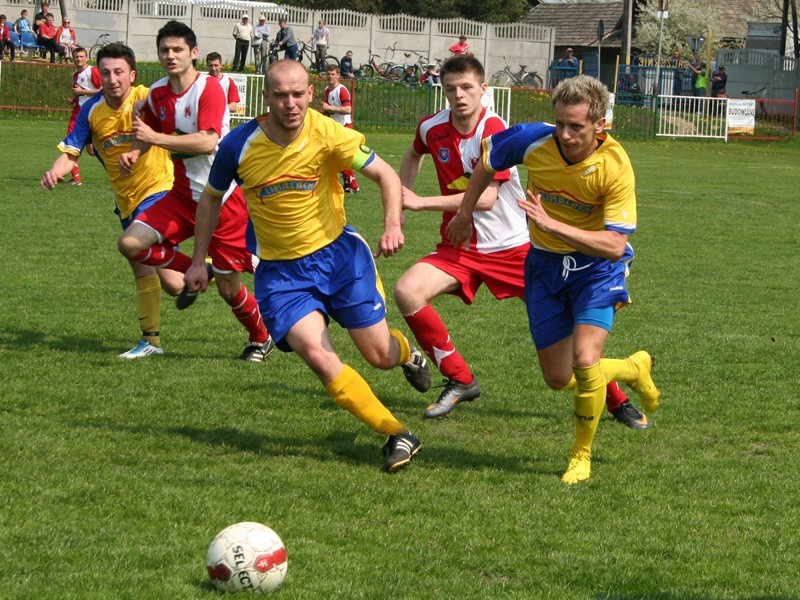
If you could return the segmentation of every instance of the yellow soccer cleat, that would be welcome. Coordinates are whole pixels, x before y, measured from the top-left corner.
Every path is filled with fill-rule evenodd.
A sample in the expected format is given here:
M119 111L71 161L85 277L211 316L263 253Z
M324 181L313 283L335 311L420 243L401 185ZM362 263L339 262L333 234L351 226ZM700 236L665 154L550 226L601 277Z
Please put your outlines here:
M566 484L574 484L589 479L591 468L591 459L590 455L583 452L573 453L570 457L567 470L562 477L562 482Z
M637 368L638 372L637 381L630 385L639 396L646 411L651 412L655 411L659 408L661 392L656 387L651 377L651 370L654 364L654 360L648 352L644 351L638 351L627 359Z

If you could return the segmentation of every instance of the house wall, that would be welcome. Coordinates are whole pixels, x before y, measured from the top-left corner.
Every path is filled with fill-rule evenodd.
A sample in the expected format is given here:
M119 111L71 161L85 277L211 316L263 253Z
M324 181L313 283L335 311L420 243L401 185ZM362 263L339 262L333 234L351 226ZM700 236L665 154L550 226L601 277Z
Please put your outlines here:
M325 20L332 33L329 54L339 57L351 49L355 66L368 62L371 53L380 54L379 63L393 58L387 47L395 45L394 62L404 63L403 50L413 50L430 59L446 59L449 55L448 49L462 33L468 36L470 48L483 63L488 73L504 68L503 57L511 64L527 63L529 69L545 74L552 59L555 33L554 28L525 24L489 24L461 19L432 20L404 15L372 15L345 10L312 10L287 6L235 1L220 2L180 0L66 0L68 12L80 44L89 48L101 33L110 33L111 41L123 41L133 49L140 61L157 61L155 35L158 29L170 19L176 19L189 25L197 34L201 57L212 51L220 52L225 63L233 63L234 42L231 31L245 12L249 14L251 23L257 23L258 14L264 13L275 37L278 17L285 17L299 40L308 40L319 19ZM0 0L0 10L12 23L24 8L28 9L30 18L39 10L33 0ZM50 10L58 15L58 2L52 2ZM413 53L409 60L416 63L417 58Z

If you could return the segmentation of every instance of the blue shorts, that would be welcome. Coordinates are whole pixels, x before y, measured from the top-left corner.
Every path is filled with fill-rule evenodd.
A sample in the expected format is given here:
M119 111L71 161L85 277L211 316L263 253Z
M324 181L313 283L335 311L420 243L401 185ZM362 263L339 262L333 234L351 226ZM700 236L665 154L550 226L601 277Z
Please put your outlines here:
M127 229L139 215L165 197L169 190L157 193L149 196L136 206L129 216L125 218L120 217L120 220L123 230ZM115 208L114 213L120 216L119 209Z
M621 260L613 262L606 259L588 256L580 253L559 254L533 248L529 252L525 266L525 297L530 329L536 348L540 350L572 335L576 323L589 323L603 327L610 332L613 319L613 311L598 311L589 309L606 309L630 303L630 299L626 286L628 267L634 255L630 245L626 245L626 250Z
M320 311L327 320L330 316L346 329L365 328L381 322L386 316L385 298L370 248L356 230L346 225L343 233L332 243L307 256L291 260L261 260L255 272L255 295L267 328L280 349L284 351L292 351L284 340L290 329L303 318L314 311Z

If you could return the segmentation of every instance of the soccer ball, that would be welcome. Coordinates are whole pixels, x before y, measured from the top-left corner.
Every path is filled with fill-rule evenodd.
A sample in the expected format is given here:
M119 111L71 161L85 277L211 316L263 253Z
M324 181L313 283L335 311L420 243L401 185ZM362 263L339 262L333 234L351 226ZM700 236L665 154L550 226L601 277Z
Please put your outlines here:
M270 593L276 591L284 581L288 566L286 549L280 537L271 529L265 525L253 522L242 522L230 526L221 531L210 544L207 556L207 570L212 581L219 590L226 592L250 591L256 593Z

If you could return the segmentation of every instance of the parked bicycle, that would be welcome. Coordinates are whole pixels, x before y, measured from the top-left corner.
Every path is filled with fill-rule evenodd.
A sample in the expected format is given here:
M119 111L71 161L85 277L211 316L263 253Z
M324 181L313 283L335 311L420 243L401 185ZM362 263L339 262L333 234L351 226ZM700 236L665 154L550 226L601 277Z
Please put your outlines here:
M767 87L766 86L754 91L745 90L741 91L743 98L756 100L757 115L765 119L768 115L767 108L767 103L764 101L765 99Z
M111 33L105 33L98 36L98 37L94 45L91 46L88 52L88 56L89 60L95 60L97 55L98 51L111 43L109 39Z
M404 73L404 69L402 65L386 62L379 64L376 59L380 56L376 54L371 54L369 63L361 65L354 73L357 77L373 78L371 77L380 77L392 81L397 81L403 78Z
M257 68L257 73L265 73L267 66L279 60L278 47L278 42L270 42L267 53L262 55L261 61Z
M317 62L315 53L311 50L311 46L302 41L298 41L298 49L297 60L302 63L306 58L309 63L309 70L320 75L324 74L328 68L339 66L339 59L332 55L327 55L325 59L325 66L321 69L317 69Z
M498 71L492 74L489 79L490 85L504 87L513 86L543 89L543 81L537 72L530 72L526 70L527 65L520 65L520 69L517 73L512 70L505 57L503 57L505 65L503 71Z

